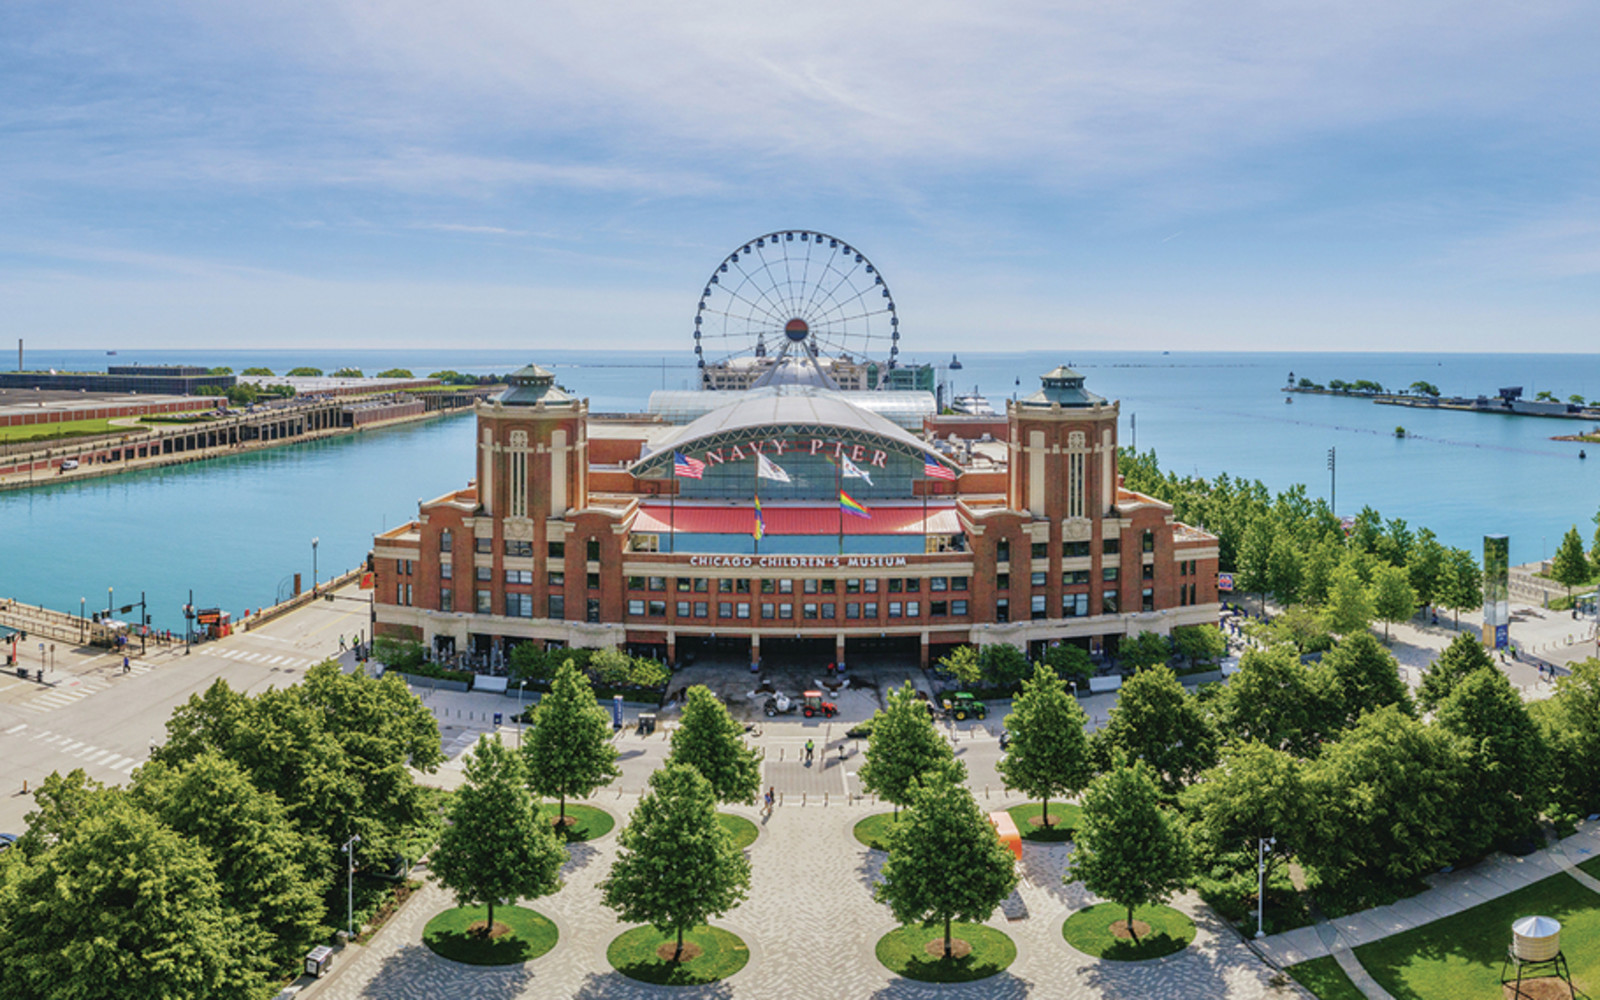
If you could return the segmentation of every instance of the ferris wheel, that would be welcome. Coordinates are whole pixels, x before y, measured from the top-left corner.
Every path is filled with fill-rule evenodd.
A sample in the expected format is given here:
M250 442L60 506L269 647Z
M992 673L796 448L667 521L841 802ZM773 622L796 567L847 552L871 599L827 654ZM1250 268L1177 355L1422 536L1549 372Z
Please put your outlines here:
M880 272L859 250L837 238L813 231L787 230L767 234L738 247L715 269L704 288L694 320L694 348L700 369L742 358L763 358L795 347L814 356L885 362L890 369L897 364L899 332L894 300Z

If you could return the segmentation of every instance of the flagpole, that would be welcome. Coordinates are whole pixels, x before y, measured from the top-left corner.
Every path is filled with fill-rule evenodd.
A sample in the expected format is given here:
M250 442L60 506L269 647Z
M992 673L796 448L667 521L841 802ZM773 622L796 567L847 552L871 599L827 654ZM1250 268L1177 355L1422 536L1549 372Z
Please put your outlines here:
M759 485L761 477L759 459L754 463L755 469L754 494L755 504L755 521L756 529L753 533L754 554L758 556L761 537L764 532L764 526L759 506Z
M929 536L928 523L928 494L931 487L931 482L925 474L924 480L923 501L923 519L922 524L924 539L924 554L927 554Z
M838 507L838 549L839 555L843 556L843 529L844 525L843 516L844 512L842 498L842 464L835 464L836 478L836 503Z
M675 500L678 487L678 479L674 465L674 473L671 483L672 489L669 495L669 553L675 554ZM674 455L674 462L677 460Z

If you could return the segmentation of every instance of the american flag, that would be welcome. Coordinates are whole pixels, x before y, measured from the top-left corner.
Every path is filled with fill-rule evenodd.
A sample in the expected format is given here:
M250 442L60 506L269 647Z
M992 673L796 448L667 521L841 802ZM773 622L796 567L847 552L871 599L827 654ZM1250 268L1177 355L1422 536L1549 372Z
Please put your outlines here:
M930 457L925 459L925 475L930 478L935 478L954 481L957 477L956 472Z
M680 452L674 451L674 475L680 477L702 479L705 463L687 456Z

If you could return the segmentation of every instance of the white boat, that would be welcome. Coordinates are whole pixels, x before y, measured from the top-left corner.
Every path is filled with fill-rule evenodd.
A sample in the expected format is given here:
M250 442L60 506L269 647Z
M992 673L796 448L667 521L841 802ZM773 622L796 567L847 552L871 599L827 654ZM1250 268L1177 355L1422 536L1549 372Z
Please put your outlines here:
M978 392L977 386L972 392L955 396L952 402L952 409L959 413L974 416L999 416L988 400Z

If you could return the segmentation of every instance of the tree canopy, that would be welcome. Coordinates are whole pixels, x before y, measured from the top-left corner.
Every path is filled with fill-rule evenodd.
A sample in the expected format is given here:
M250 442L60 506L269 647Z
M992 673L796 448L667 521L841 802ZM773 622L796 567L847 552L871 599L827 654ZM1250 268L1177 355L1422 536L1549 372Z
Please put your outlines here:
M1304 666L1291 646L1282 645L1264 649L1249 649L1242 655L1238 672L1233 675L1215 703L1217 731L1228 739L1241 742L1258 741L1267 747L1305 757L1314 755L1320 743L1325 712L1311 670Z
M858 769L858 777L864 789L894 804L898 816L899 809L910 802L912 790L926 771L954 758L950 745L934 728L925 702L917 698L913 687L908 680L902 687L889 693L887 709L875 713L864 761Z
M1491 665L1474 671L1462 678L1438 706L1436 720L1440 728L1456 737L1468 783L1455 800L1462 812L1455 824L1461 836L1460 853L1465 857L1480 856L1498 844L1505 843L1533 832L1544 804L1550 774L1548 748L1518 694L1504 674Z
M1449 696L1459 682L1479 669L1494 669L1494 664L1477 635L1459 634L1430 664L1423 675L1417 693L1418 704L1425 711L1431 712Z
M1129 934L1133 934L1133 911L1137 906L1161 903L1185 885L1192 871L1192 853L1181 820L1161 806L1154 776L1142 761L1131 764L1119 764L1093 781L1084 795L1082 821L1064 880L1082 881L1089 890L1126 908Z
M1089 746L1085 732L1086 716L1052 669L1040 663L1013 702L1013 706L1004 723L1010 736L1008 750L996 767L1007 788L1042 800L1042 824L1050 826L1049 798L1081 792L1093 775Z
M1174 795L1178 789L1215 762L1215 736L1192 697L1187 695L1171 670L1162 665L1137 673L1122 685L1117 703L1110 711L1107 724L1095 734L1096 762L1108 767L1119 753L1131 761L1144 761L1167 795Z
M1574 525L1564 534L1551 563L1550 576L1559 583L1566 587L1569 600L1573 586L1588 582L1592 575L1591 566L1584 550L1582 540Z
M587 678L568 660L557 669L549 691L534 710L532 728L525 736L522 751L526 761L529 786L537 794L559 798L558 822L565 822L565 805L567 797L586 797L621 775L616 763L618 752L611 740L612 726L609 714L599 705Z
M760 792L762 752L745 742L742 726L732 718L720 700L705 685L694 685L688 689L680 723L671 736L671 750L667 762L692 765L710 784L717 801L724 803L753 803Z
M1392 705L1409 715L1413 710L1408 689L1400 675L1397 661L1369 632L1361 631L1348 636L1324 656L1315 672L1316 686L1328 715L1323 730L1329 732L1350 727L1365 712Z

